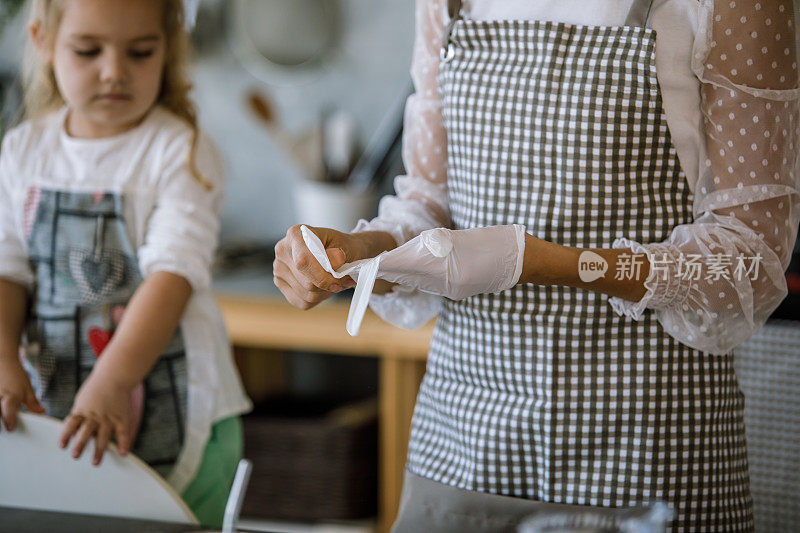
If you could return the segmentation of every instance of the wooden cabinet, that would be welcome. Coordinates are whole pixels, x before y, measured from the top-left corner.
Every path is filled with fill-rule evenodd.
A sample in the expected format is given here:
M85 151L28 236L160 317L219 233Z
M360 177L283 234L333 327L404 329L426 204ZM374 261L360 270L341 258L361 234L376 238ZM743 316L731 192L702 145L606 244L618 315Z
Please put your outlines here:
M418 388L424 372L428 348L433 330L433 322L417 330L406 331L386 323L368 310L358 337L350 337L344 329L350 301L338 300L328 301L309 311L302 311L291 306L279 296L265 295L256 296L217 291L217 300L222 310L233 345L241 349L260 349L315 352L359 356L378 357L379 364L379 531L388 531L397 513L408 442L411 417Z

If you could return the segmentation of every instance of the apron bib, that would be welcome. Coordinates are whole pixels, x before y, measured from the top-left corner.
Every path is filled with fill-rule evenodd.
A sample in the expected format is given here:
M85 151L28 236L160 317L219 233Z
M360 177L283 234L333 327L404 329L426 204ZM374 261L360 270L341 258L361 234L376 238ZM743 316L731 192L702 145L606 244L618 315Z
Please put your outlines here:
M674 531L745 531L753 529L743 418L743 399L733 370L733 353L719 357L690 348L667 335L650 310L638 321L615 314L602 294L571 287L521 285L501 293L480 295L457 302L446 300L432 339L427 369L414 410L407 468L412 474L461 489L547 502L614 507L665 501L675 510ZM671 142L655 68L655 32L645 26L652 2L635 0L626 26L604 27L522 20L476 21L459 18L460 1L450 4L451 21L446 31L438 78L447 135L449 202L454 229L521 223L536 237L572 247L609 248L620 235L642 242L664 241L675 226L692 222L693 198Z
M25 365L37 394L49 415L60 418L68 416L77 392L110 340L128 302L143 281L123 216L123 197L114 193L89 193L30 188L25 207L25 230L29 254L37 279L26 330ZM183 444L186 415L187 372L183 339L179 330L143 382L135 391L131 400L132 416L140 422L131 451L163 475L170 473Z

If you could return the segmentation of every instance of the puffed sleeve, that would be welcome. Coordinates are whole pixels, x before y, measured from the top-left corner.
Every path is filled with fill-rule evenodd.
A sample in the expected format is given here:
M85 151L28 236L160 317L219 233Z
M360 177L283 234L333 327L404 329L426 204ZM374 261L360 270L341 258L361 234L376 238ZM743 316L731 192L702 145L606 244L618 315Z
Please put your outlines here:
M390 233L400 245L427 229L451 226L447 196L447 169L446 132L443 124L442 107L437 81L439 57L446 14L443 0L417 0L415 11L415 37L411 68L414 92L406 102L402 143L402 153L406 175L397 176L394 181L395 194L381 198L378 216L370 221L361 220L353 231L384 231ZM438 313L441 297L413 290L407 287L397 286L385 296L372 295L370 307L385 320L399 326L412 329L425 323Z
M156 193L155 206L148 220L144 243L139 250L139 266L145 278L157 271L165 271L184 277L195 291L209 287L211 280L211 264L218 241L219 219L222 207L224 174L220 156L209 139L200 133L195 159L197 169L201 176L213 186L210 191L191 173L188 157L191 141L190 134L178 136L165 149L163 160L163 169Z
M631 248L633 253L646 254L651 265L644 296L638 303L610 297L609 302L617 312L638 319L646 308L654 309L657 318L670 335L689 346L715 354L727 353L758 330L787 294L785 276L800 220L800 185L798 181L798 123L800 112L793 6L791 0L766 0L762 2L700 0L701 18L693 56L693 69L701 83L702 109L706 134L705 160L695 189L694 222L674 228L666 242L641 244L624 238L615 241L614 248Z
M4 138L0 152L0 277L13 281L30 288L34 281L34 275L31 269L19 222L14 215L20 210L15 205L15 201L20 201L18 192L12 183L14 173L19 171L17 166L13 163L14 151L12 133L10 133Z

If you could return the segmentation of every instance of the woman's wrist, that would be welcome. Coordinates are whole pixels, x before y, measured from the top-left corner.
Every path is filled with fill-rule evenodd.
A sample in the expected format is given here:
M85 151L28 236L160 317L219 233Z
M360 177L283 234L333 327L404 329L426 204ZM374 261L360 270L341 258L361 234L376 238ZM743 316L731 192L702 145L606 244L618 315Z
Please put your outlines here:
M523 258L523 267L519 283L529 283L546 286L553 285L568 285L577 279L579 250L550 242L525 234L525 248Z
M368 231L349 234L354 237L361 249L358 253L364 258L374 257L385 251L392 250L398 246L393 236L387 232L381 231Z

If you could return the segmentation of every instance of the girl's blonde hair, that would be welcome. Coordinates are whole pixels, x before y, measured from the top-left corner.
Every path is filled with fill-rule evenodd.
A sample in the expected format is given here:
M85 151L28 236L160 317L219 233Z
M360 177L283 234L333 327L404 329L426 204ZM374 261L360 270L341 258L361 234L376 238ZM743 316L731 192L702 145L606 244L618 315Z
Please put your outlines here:
M163 28L166 39L166 52L161 89L156 101L189 124L193 132L189 156L189 164L192 175L209 191L212 187L211 183L200 174L195 163L199 133L196 107L189 96L192 86L187 74L187 61L190 47L187 33L184 28L184 13L183 0L161 0L163 7ZM25 53L23 67L24 117L28 119L38 117L57 109L65 104L57 86L52 64L40 60L33 42L29 38ZM32 0L31 5L30 22L40 24L40 30L46 40L46 45L51 47L60 23L65 0Z

